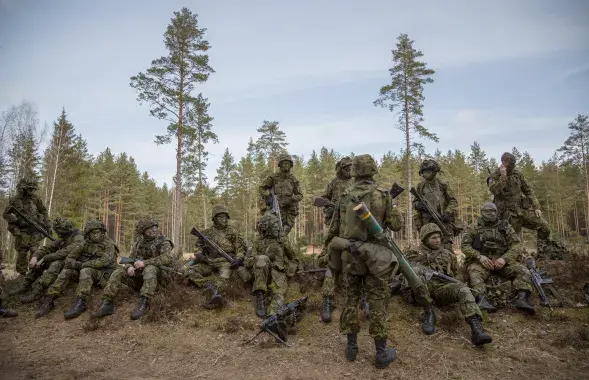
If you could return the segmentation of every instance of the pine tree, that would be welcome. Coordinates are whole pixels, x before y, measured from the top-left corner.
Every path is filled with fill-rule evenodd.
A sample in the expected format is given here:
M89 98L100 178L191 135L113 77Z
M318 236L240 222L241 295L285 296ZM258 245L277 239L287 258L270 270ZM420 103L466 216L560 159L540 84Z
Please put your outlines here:
M286 141L286 134L279 127L279 122L275 121L270 121L264 120L263 125L257 129L257 132L262 134L257 140L255 144L256 150L263 155L264 158L270 162L276 161L278 155L286 151L286 146L289 144Z
M221 194L222 199L225 206L229 206L229 197L231 189L231 183L232 175L235 175L236 165L235 166L233 155L230 153L227 147L221 160L221 164L217 171L217 175L214 180L217 182L216 191Z

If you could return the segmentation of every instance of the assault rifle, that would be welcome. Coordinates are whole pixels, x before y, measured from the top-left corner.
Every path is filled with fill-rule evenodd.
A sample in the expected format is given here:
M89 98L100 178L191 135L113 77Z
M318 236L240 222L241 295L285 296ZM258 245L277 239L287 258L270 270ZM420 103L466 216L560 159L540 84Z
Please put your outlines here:
M135 258L131 257L121 257L119 261L119 264L133 264L138 261L142 261L145 259L138 257ZM178 274L182 274L181 273L170 267L162 265L158 265L157 267L161 269L166 271L171 272Z
M293 325L300 320L304 311L308 297L304 296L281 307L275 314L265 318L260 324L258 333L244 344L248 344L258 337L262 333L266 332L288 347L290 345L286 342L288 337L287 330L288 324Z
M416 191L415 187L410 188L410 193L427 209L427 213L431 216L433 222L439 227L442 232L442 234L450 239L450 243L452 243L453 231L449 231L447 226L442 220L440 215L436 211L429 202Z
M33 220L27 215L13 206L10 206L9 211L15 213L22 219L31 227L52 241L55 241L55 237L54 239L43 227Z
M319 196L315 196L314 198L313 196L313 205L317 207L335 207L334 203L325 198ZM389 191L390 194L392 199L394 199L404 191L405 189L399 185L395 182L391 187Z
M417 273L423 275L429 282L433 278L438 279L447 283L457 283L462 284L462 282L452 277L434 270L430 268L418 263L414 263L410 262L410 264Z
M284 234L284 230L281 217L281 212L277 197L276 196L274 186L272 186L269 190L270 194L272 197L272 205L271 212L275 213L277 215L279 224L280 232Z
M297 274L305 274L314 273L325 272L329 270L329 268L325 267L327 268L316 268L304 270L298 271Z
M539 295L541 306L548 306L552 311L552 307L548 298L543 290L542 285L549 285L549 288L553 295L560 301L560 297L556 291L552 286L553 282L552 278L543 276L545 273L538 270L536 267L535 259L532 256L525 261L527 266L530 271L532 282Z
M193 227L189 234L191 234L198 237L199 238L211 249L215 251L220 255L222 256L232 264L233 264L235 260L220 247L217 244L210 240L203 234L194 227Z

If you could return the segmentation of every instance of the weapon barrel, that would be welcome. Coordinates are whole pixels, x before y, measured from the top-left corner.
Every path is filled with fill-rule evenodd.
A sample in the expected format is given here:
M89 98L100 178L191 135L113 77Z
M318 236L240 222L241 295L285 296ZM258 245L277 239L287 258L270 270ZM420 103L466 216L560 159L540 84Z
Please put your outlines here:
M125 257L121 257L119 261L119 264L132 264L134 263L139 260L137 258Z
M272 209L276 214L278 218L279 224L280 232L284 232L283 224L282 223L280 206L278 202L278 200L276 196L274 186L272 186L269 190L271 195L273 199L273 205Z

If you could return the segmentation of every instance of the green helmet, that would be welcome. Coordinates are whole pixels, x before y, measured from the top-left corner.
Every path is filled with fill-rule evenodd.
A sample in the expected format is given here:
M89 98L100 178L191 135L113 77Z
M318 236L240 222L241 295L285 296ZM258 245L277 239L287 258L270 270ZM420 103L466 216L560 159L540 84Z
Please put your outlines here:
M141 218L138 222L137 222L135 230L136 235L140 235L146 230L154 226L158 226L159 224L157 220L149 216Z
M273 213L267 211L260 219L257 224L256 228L259 234L263 236L270 235L274 235L278 236L279 228L279 221L277 216Z
M35 189L35 191L38 187L37 181L35 179L31 178L23 178L18 182L17 187L19 189Z
M434 233L442 233L441 229L435 224L433 223L426 223L420 230L420 236L421 242L425 244L427 240L428 237Z
M424 171L428 170L432 170L436 173L440 172L441 169L437 162L432 159L425 159L421 164L419 170L419 175L421 175Z
M56 217L53 222L53 228L59 236L59 234L66 234L70 233L76 229L73 223L65 218L60 217Z
M368 153L363 155L355 156L352 163L352 177L369 177L373 176L378 173L378 168L376 163L374 159Z
M291 156L289 154L285 153L278 155L278 164L279 166L281 162L286 161L288 161L292 164L290 165L294 165L294 161L293 161Z
M337 162L335 168L336 172L339 168L341 168L353 165L352 164L352 160L350 157L346 156L347 157L344 157Z
M218 215L223 213L226 214L226 215L228 219L230 218L229 213L227 209L224 205L220 205L220 204L214 206L212 214L212 218L214 221L214 218Z
M106 228L103 222L99 220L89 220L86 224L84 230L84 234L86 235L90 233L92 231L96 229L100 229L102 232L106 232Z

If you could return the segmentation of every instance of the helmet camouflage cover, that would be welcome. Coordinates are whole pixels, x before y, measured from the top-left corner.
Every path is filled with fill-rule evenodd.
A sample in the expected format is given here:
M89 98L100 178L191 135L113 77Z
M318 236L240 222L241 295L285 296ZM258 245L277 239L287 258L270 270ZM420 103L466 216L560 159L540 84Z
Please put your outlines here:
M276 235L279 230L279 224L278 217L274 214L270 212L266 212L260 219L257 224L257 230L259 234L263 236L268 235L272 235L274 230Z
M62 233L72 232L71 231L75 230L75 226L72 222L65 218L60 217L56 217L53 222L53 228L59 235L60 231Z
M441 229L434 223L427 223L421 228L420 232L420 236L421 242L425 244L428 237L433 234L436 233L442 233Z
M84 234L89 234L92 230L99 229L104 232L106 231L106 228L104 224L99 220L89 220L86 224L84 230Z
M38 187L37 181L35 179L31 178L23 178L18 182L17 187L17 188L24 189L28 189L26 188L33 189L37 189Z
M351 166L352 164L352 160L350 157L346 156L347 157L344 157L337 162L335 168L337 170L344 167Z
M158 221L153 218L149 216L148 217L144 217L140 219L137 223L135 231L136 235L140 235L146 230L154 226L158 226L159 225Z
M294 165L294 163L291 156L289 154L285 153L278 155L278 164L279 164L284 161L288 161L292 164L290 165Z
M218 215L223 213L226 214L226 215L228 219L230 218L229 213L227 209L224 205L215 205L213 209L212 218L213 219Z
M376 163L372 156L368 154L363 155L355 156L353 160L352 167L352 177L369 177L373 176L378 173L378 168Z
M432 170L436 173L440 171L440 167L436 161L432 159L425 159L421 164L419 170L419 174L421 175L424 171L428 170Z

